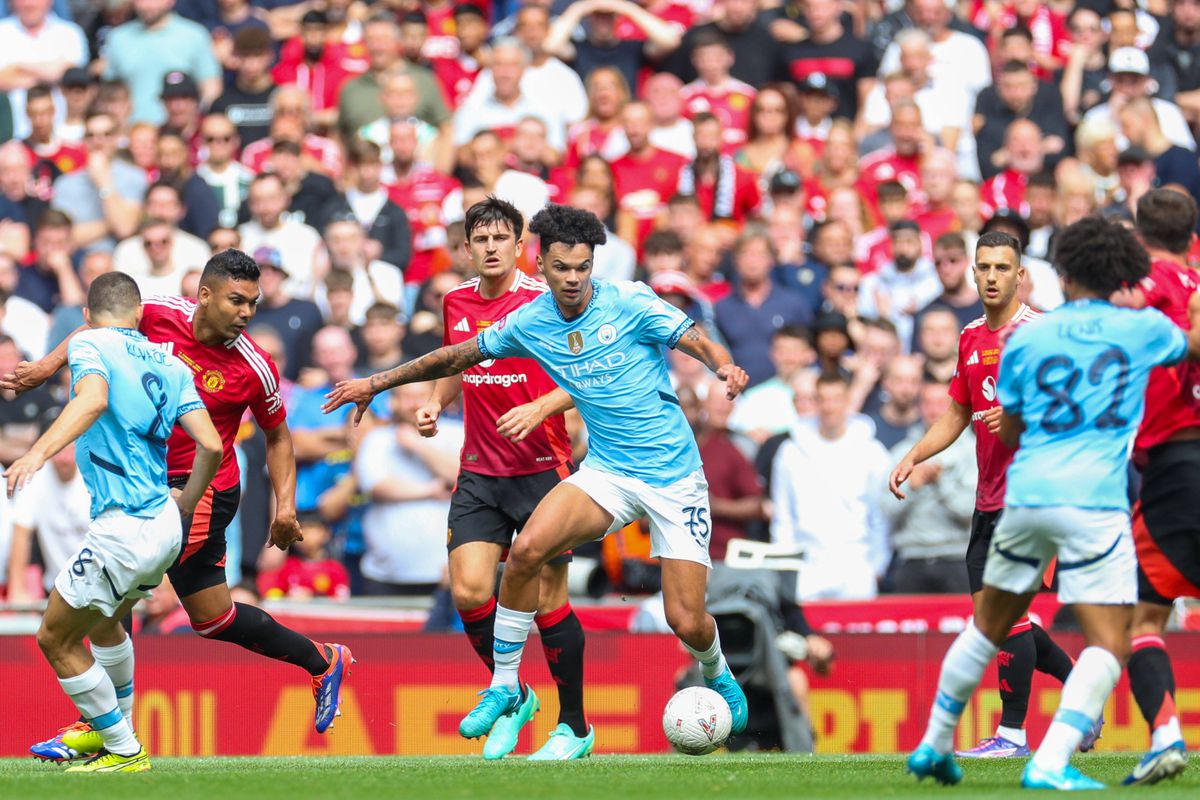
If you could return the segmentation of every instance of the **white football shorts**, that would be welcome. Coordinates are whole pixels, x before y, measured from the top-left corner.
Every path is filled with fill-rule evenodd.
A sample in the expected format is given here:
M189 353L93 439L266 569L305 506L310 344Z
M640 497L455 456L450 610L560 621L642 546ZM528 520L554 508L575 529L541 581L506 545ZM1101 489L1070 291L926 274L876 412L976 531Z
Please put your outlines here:
M67 560L55 581L55 588L71 607L78 609L91 608L111 617L125 600L149 596L149 591L159 585L166 570L172 565L182 546L182 528L179 508L174 501L169 500L153 518L133 517L118 509L105 511L92 521L79 548Z
M983 576L984 585L1019 594L1037 590L1051 559L1058 557L1055 573L1058 583L1058 599L1065 604L1131 605L1137 601L1137 566L1129 515L1126 511L1057 506L1053 507L1014 507L1004 511L992 539Z
M615 518L606 535L614 532L645 515L650 519L651 557L693 561L710 567L709 542L711 531L708 485L701 469L665 487L654 487L636 478L608 473L584 465L564 481L578 487Z

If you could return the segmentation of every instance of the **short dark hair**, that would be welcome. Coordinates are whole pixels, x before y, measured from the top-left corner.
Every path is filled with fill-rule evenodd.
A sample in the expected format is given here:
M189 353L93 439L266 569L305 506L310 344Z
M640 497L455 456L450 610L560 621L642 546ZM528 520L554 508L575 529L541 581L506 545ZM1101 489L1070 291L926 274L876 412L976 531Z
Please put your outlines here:
M811 346L813 342L813 334L806 326L798 324L788 324L782 326L774 331L772 338L775 339L783 338L802 339Z
M731 51L730 46L725 36L715 29L705 28L700 28L695 33L692 43L692 52L703 47L714 46L719 46Z
M593 213L568 206L550 203L533 217L529 227L530 231L541 238L541 251L545 254L554 243L561 243L568 246L583 244L589 245L592 249L607 242L607 233L602 221Z
M674 231L662 229L654 231L647 236L643 245L643 255L679 254L683 252L684 246L682 239Z
M382 163L382 151L378 144L355 137L346 147L347 163L357 166L366 163Z
M286 153L296 157L302 156L302 149L299 143L290 140L280 139L273 142L271 150L272 154L282 153Z
M175 183L160 178L148 187L144 196L148 197L150 193L161 189L165 189L169 190L175 194L177 199L182 203L182 194L180 188Z
M1044 171L1031 175L1028 180L1027 185L1027 190L1031 188L1043 188L1053 191L1057 191L1057 181L1055 175L1051 172Z
M43 212L38 221L35 230L40 230L46 228L60 228L70 229L73 225L71 217L63 211L51 208Z
M891 200L903 200L907 198L907 190L905 186L898 181L890 180L879 184L877 188L877 198L878 202L883 202Z
M940 235L934 242L934 247L946 250L957 250L966 251L966 241L961 233L952 231Z
M1149 256L1132 232L1119 222L1094 214L1083 218L1064 229L1056 238L1053 257L1055 266L1062 275L1073 282L1106 298L1118 290L1135 284L1148 275L1150 267Z
M366 322L378 320L395 323L400 321L400 309L394 304L382 301L377 301L367 308L364 314L364 318Z
M821 371L816 380L816 387L824 385L839 385L849 390L850 385L850 381L848 377L840 371L832 370Z
M889 236L893 238L901 232L906 231L913 233L919 236L921 235L921 228L916 222L910 219L902 219L888 225L888 230Z
M1186 253L1190 248L1197 217L1197 206L1192 196L1170 189L1158 188L1148 192L1139 199L1136 209L1136 228L1145 245L1177 254Z
M524 231L524 218L520 211L512 204L494 195L488 195L485 199L471 206L467 211L465 217L465 233L468 239L476 228L485 227L493 224L509 226L516 239L520 239Z
M714 122L718 124L722 124L720 118L708 111L702 111L697 113L692 117L693 127L695 128L707 123Z
M1006 232L993 230L982 234L978 239L976 245L976 254L982 247L1005 247L1013 250L1017 257L1019 262L1022 256L1022 249L1020 241L1017 238Z
M214 255L206 263L201 275L200 284L212 287L216 283L228 280L243 280L257 282L260 278L260 269L256 261L244 252L240 250L231 248Z
M35 99L49 99L53 100L53 94L52 87L46 84L38 84L27 89L26 100L26 104Z
M128 274L114 271L97 276L89 288L87 299L87 308L92 315L101 314L116 316L125 316L134 312L141 304L141 296L136 281Z
M1007 29L1001 35L1001 40L1012 38L1022 38L1032 43L1033 39L1032 33L1029 27L1018 23Z

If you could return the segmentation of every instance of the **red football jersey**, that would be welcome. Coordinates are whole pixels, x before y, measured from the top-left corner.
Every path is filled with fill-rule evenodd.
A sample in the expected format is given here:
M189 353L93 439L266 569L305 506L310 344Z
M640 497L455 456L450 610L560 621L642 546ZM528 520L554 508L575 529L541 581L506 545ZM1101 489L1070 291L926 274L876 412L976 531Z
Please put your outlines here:
M1200 426L1200 413L1184 399L1181 366L1157 367L1151 371L1147 388L1145 413L1135 441L1135 457L1142 458L1147 450L1166 441L1175 434L1187 428ZM1147 305L1160 311L1184 330L1191 330L1187 311L1190 298L1200 285L1197 274L1187 267L1165 260L1153 260L1149 275L1137 285L1146 299Z
M1010 322L994 331L988 328L986 317L981 317L966 326L960 334L958 363L949 388L951 399L972 410L972 423L976 437L978 476L976 508L981 511L994 511L1003 508L1006 483L1006 472L1015 451L1006 447L997 436L989 432L983 417L985 412L999 405L996 399L996 382L998 375L1002 342L1014 328L1041 315L1023 303Z
M1028 175L1012 170L1006 170L985 181L980 189L981 209L985 217L991 217L1000 209L1011 209L1027 217L1029 209L1025 199L1026 188L1028 183Z
M435 170L431 166L417 164L413 167L409 175L392 186L387 187L389 198L406 211L412 234L412 257L403 274L407 283L421 283L434 272L438 254L446 251L447 235L441 207L447 195L459 188L459 182Z
M195 300L166 296L143 297L143 314L139 329L151 342L168 344L173 354L192 370L197 391L203 401L223 444L222 462L212 483L214 490L226 490L238 484L240 475L233 447L243 413L249 407L262 430L270 430L285 421L286 414L279 390L279 376L271 357L244 334L224 345L213 346L200 343L194 336L192 322L196 307ZM190 474L195 452L195 442L179 427L175 427L167 446L168 478Z
M638 223L638 238L636 244L639 248L654 227L667 202L677 191L680 171L687 161L683 156L652 147L650 157L643 159L627 154L611 163L618 207L634 216Z
M496 430L496 421L512 408L532 401L554 390L557 386L534 360L522 357L483 361L462 373L464 408L465 440L461 455L462 468L468 472L497 477L521 476L557 469L564 477L572 448L562 415L552 417L519 444L502 437ZM512 311L545 293L548 288L517 270L511 289L499 298L488 299L479 294L479 278L467 281L446 294L443 303L445 325L444 346L468 341Z
M684 104L684 115L690 119L702 112L713 113L722 123L724 144L728 148L735 148L746 142L750 117L750 109L758 91L753 86L731 78L723 86L713 87L697 79L681 88L680 94Z
M880 184L889 181L896 181L902 184L907 191L907 199L910 207L916 207L924 202L924 196L921 190L922 183L920 157L916 155L908 157L899 154L890 146L869 155L859 161L860 184L869 189L865 195L873 211L878 209L877 189Z

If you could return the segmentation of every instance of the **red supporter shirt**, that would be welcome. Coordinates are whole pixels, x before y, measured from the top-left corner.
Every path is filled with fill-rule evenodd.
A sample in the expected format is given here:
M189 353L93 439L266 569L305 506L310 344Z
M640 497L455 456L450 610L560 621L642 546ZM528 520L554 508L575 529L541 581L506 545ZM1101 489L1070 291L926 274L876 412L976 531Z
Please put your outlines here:
M452 108L457 109L470 93L482 69L481 64L474 58L465 54L460 54L453 58L433 58L430 65L443 90L443 94L448 100Z
M308 92L313 112L337 108L339 91L347 80L365 71L367 67L365 49L361 43L350 45L335 43L326 44L320 61L312 64L306 60L302 41L299 36L285 42L281 50L279 63L272 69L272 76L277 85L295 85Z
M649 7L645 9L655 16L675 28L681 36L694 24L696 14L688 4L671 3L664 8L654 9ZM616 38L621 41L646 41L647 37L644 31L630 19L622 15L617 17L614 32Z
M513 477L555 470L565 478L571 451L570 441L562 414L552 417L520 443L511 442L496 431L496 421L514 407L530 402L554 390L556 385L535 361L523 357L483 361L462 373L465 437L461 458L462 469L473 473L497 477ZM479 278L467 281L446 294L443 308L445 321L444 346L467 342L511 312L545 293L546 286L517 271L511 289L500 297L488 300L479 293Z
M320 165L329 177L336 179L341 174L342 160L340 148L333 140L311 133L307 133L301 144L303 154L309 157ZM268 137L251 143L244 148L241 157L241 162L255 173L262 173L271 157L274 141Z
M409 264L405 270L405 280L409 283L421 283L433 272L437 254L446 250L447 236L442 213L442 204L448 194L460 187L458 182L426 165L414 165L408 176L388 188L389 198L405 211L411 228L413 243L413 253Z
M617 149L619 140L624 140L624 133L620 125L614 124L605 130L597 121L588 119L576 124L568 130L568 145L564 165L571 169L577 168L584 158L596 153L606 157L611 150Z
M656 220L665 207L666 202L676 193L680 171L686 162L685 157L652 146L649 158L639 158L629 153L611 163L619 209L629 213L638 221L638 239L636 243L639 248L654 227Z
M757 177L754 173L739 166L734 166L734 184L733 205L730 214L717 216L716 200L717 180L713 175L696 179L695 197L706 219L713 220L721 218L743 223L758 208L762 199Z
M87 152L80 144L67 142L56 139L45 145L33 145L29 139L24 142L31 155L30 163L32 168L40 160L49 161L61 174L68 174L86 166L87 162Z
M192 370L197 391L203 401L223 444L222 462L212 483L214 490L223 491L238 484L240 475L233 447L244 411L249 407L262 430L271 430L285 421L286 413L279 391L279 374L269 355L244 334L224 345L212 346L197 341L193 332L192 322L196 307L195 300L166 296L143 297L143 315L138 329L152 342L169 344L173 354ZM177 425L167 443L168 478L182 477L190 474L195 453L195 442Z
M1157 367L1151 371L1147 388L1145 413L1135 441L1135 457L1140 463L1144 458L1147 450L1166 441L1183 429L1200 426L1200 413L1182 398L1181 365L1167 367ZM1187 312L1190 297L1200 285L1196 273L1186 267L1167 260L1153 260L1149 275L1138 284L1148 306L1159 310L1185 331L1191 329Z
M1014 328L1041 315L1022 303L1017 312L1009 323L994 331L988 328L986 317L981 317L966 326L960 335L958 363L949 388L950 397L956 402L971 409L971 418L976 438L978 477L976 508L981 511L995 511L1003 508L1006 483L1006 472L1015 451L1005 446L997 436L989 432L983 417L985 412L999 405L996 399L996 382L998 375L1002 342Z
M724 147L735 149L746 141L750 119L750 110L757 93L755 87L731 78L723 86L715 87L698 80L684 86L680 92L684 107L684 115L689 119L702 112L710 112L722 122Z
M333 558L311 561L290 555L278 571L260 574L257 581L258 588L263 597L276 598L295 595L344 599L350 597L350 578L346 567Z
M894 149L889 147L867 156L860 161L860 176L859 183L865 188L869 187L866 197L873 210L877 210L878 204L877 191L879 184L889 181L897 181L907 189L909 206L918 206L925 200L921 194L921 164L919 155L905 156L898 154Z
M1026 174L1010 170L1005 170L984 182L980 189L981 209L985 217L992 217L998 209L1011 209L1027 217L1029 209L1025 201L1025 196L1028 179Z

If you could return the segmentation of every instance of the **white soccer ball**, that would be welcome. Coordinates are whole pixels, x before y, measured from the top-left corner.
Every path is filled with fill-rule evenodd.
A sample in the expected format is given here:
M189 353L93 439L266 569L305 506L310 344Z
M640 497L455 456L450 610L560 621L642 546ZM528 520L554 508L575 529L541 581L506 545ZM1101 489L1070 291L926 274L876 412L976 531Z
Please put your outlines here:
M663 727L666 738L677 751L686 755L705 755L724 745L731 732L732 714L727 702L715 691L702 687L690 687L677 692L666 704L663 717Z

